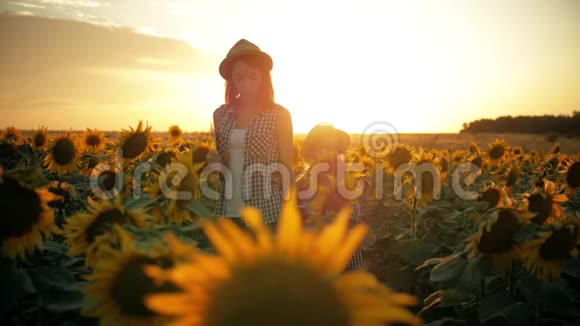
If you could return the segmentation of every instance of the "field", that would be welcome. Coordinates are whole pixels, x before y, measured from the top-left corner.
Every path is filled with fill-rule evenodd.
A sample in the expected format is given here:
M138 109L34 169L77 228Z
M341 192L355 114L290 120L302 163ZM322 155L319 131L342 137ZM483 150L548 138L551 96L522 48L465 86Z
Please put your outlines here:
M329 177L304 208L291 201L281 215L275 238L252 209L245 212L247 225L225 222L212 215L215 202L199 189L204 181L213 189L221 189L224 181L215 175L203 176L207 152L215 148L210 133L184 133L178 128L165 132L154 132L140 124L124 131L100 132L95 130L60 132L43 129L28 131L5 129L0 136L0 254L0 281L3 291L0 309L2 325L164 324L176 317L186 322L214 320L220 326L243 317L255 321L314 315L302 325L424 324L429 325L575 325L580 317L580 194L580 143L578 139L539 135L503 134L399 134L394 142L392 135L353 135L344 161L364 165L364 172L347 174L345 182L362 181L361 195L351 201L336 194L341 183ZM294 168L300 180L328 156L314 161L295 156ZM349 257L358 246L363 249L364 271L343 271ZM353 203L360 206L363 223L347 228L348 209ZM168 197L164 189L191 192L191 197ZM186 167L181 178L173 173L171 162ZM300 152L305 135L295 135L295 154ZM308 210L310 230L302 230L300 222ZM364 142L371 136L377 143Z

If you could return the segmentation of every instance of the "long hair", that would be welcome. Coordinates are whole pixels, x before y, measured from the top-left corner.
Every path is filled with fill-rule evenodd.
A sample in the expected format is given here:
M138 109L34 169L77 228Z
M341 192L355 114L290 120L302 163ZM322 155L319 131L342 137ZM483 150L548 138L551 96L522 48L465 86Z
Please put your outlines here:
M274 105L274 93L272 81L270 73L266 68L263 61L260 57L251 55L247 56L243 56L238 59L255 68L260 70L262 73L262 85L258 101L261 106L270 107ZM226 79L225 86L225 103L234 105L238 104L239 98L238 93L232 80L231 73L228 79Z

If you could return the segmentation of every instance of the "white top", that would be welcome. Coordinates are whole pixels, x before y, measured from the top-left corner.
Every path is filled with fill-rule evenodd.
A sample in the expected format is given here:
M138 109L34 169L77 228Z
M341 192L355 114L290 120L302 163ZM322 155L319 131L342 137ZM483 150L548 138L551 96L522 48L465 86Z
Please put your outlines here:
M232 199L225 198L225 216L240 217L239 208L243 205L242 190L242 183L245 145L246 129L233 128L231 135L229 149L229 159L228 166L232 174Z

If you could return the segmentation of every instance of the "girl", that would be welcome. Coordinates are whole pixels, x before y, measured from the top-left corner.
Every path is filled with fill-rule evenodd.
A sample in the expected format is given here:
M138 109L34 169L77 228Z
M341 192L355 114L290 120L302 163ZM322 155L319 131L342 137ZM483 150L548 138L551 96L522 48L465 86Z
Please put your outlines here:
M338 191L339 185L348 191L354 191L357 173L346 172L344 177L339 176L338 165L342 164L345 169L348 164L344 162L344 156L350 144L350 136L345 132L335 128L329 124L319 124L309 131L301 147L300 156L311 165L296 181L297 190L301 192L312 187L315 194L311 197L307 195L305 199L299 199L299 204L306 227L315 228L325 223L325 217L331 217L346 205L352 205L352 211L348 226L352 227L361 222L360 209L357 199L362 192L360 188L354 195L354 199L347 198ZM349 270L363 267L362 251L358 249L353 254L345 269ZM310 183L316 179L316 186Z
M254 206L261 210L265 223L273 228L279 216L282 205L290 184L294 184L293 157L293 130L291 116L288 110L274 102L274 92L270 74L273 64L271 57L249 41L241 38L230 50L219 66L220 75L225 79L225 103L213 112L214 137L217 150L208 153L208 163L218 162L225 165L231 174L231 182L225 182L220 197L217 202L214 213L219 216L227 216L233 218L236 223L243 226L239 210L242 205ZM225 189L231 190L232 197L225 196ZM271 173L276 170L282 173ZM267 178L268 173L272 178Z

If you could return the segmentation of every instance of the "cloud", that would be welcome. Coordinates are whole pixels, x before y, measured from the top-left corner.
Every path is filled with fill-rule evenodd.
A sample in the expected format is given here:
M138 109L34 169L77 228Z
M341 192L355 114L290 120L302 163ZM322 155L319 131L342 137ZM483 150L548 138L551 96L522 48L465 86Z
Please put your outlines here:
M25 112L55 108L71 108L86 104L92 107L113 105L117 106L130 105L134 107L149 100L185 96L183 87L188 85L189 80L215 74L216 59L193 48L185 41L139 33L132 27L105 26L72 20L6 13L0 15L0 38L2 45L0 56L0 110L21 110Z
M40 0L40 2L44 4L57 5L65 6L78 7L97 7L110 6L110 3L106 2L101 2L89 0Z
M9 4L26 8L43 9L47 8L46 7L46 6L36 4L20 2L9 2Z
M72 107L79 104L79 102L69 98L50 97L37 97L32 95L28 96L11 96L3 95L0 99L0 110L9 110L17 108L19 109L40 108L44 108L48 109L53 108L63 108Z

